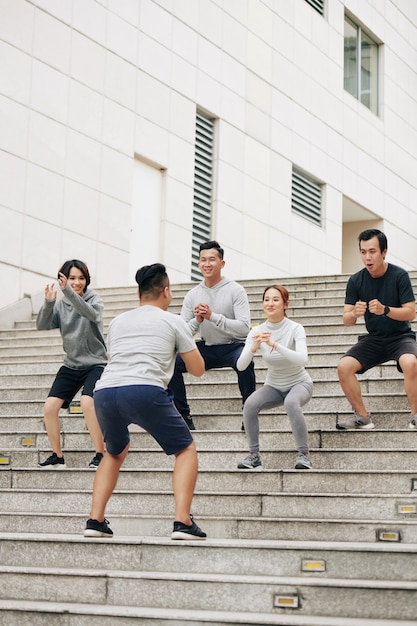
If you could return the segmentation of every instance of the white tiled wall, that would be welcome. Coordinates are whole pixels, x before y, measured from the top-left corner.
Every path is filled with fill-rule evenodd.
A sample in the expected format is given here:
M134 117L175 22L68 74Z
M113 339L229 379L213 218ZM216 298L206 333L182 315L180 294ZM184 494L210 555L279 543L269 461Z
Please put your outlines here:
M342 235L355 229L343 224L343 195L373 213L389 236L389 259L410 269L417 267L415 236L417 225L417 12L413 3L402 0L326 0L325 18L301 0L0 0L0 280L0 307L43 287L67 257L78 257L88 263L95 287L128 284L131 237L133 166L135 156L163 171L160 248L173 281L189 281L193 200L195 117L197 106L216 117L215 176L212 234L226 249L226 275L240 280L342 272L342 254L350 239ZM381 42L381 113L377 117L343 89L343 23L345 7ZM293 164L325 183L323 227L316 226L291 213L291 173Z

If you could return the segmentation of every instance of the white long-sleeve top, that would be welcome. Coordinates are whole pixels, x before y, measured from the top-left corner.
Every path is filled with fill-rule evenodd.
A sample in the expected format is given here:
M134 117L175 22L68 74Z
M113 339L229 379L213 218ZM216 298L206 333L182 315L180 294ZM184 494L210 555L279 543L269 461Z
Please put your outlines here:
M251 351L254 335L263 332L270 332L272 340L277 344L277 351L265 343L261 343L259 350L267 366L266 384L282 391L287 391L299 382L313 382L304 367L308 361L308 355L305 330L302 325L285 317L280 323L265 322L251 329L247 337L244 348L237 362L237 369L242 370L246 369L255 354Z

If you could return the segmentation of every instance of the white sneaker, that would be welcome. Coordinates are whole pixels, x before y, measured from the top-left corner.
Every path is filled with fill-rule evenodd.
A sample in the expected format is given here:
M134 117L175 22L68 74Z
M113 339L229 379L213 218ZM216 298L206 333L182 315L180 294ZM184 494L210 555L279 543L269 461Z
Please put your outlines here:
M373 429L374 425L369 414L365 417L358 414L354 411L354 415L350 418L343 422L336 423L336 429Z

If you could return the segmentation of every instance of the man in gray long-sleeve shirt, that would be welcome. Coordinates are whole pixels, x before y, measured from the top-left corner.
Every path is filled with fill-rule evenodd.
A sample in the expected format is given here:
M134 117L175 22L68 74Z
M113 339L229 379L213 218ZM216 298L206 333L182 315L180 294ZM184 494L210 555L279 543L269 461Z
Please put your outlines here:
M216 241L209 241L200 246L199 268L205 279L187 293L184 299L181 314L194 336L199 330L201 340L196 342L199 350L204 359L206 370L215 368L232 367L237 373L239 387L243 403L256 387L253 362L243 371L238 371L236 365L250 329L250 310L247 294L243 287L237 283L222 276L221 272L225 264L224 251ZM187 400L183 374L186 370L182 357L177 356L174 374L169 385L176 406L191 430L195 429Z

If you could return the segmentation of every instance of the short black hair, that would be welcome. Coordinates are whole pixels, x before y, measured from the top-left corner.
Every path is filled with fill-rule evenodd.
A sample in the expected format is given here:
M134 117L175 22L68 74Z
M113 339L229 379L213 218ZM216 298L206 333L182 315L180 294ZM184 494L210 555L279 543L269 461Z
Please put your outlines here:
M164 265L160 263L155 263L150 265L146 265L138 269L136 273L135 279L138 285L139 293L141 295L148 295L154 297L158 297L166 286L169 285L169 279Z
M359 234L358 238L359 244L359 249L361 241L367 241L373 237L377 237L379 242L380 250L382 252L386 250L388 245L387 242L387 238L385 234L381 231L377 229L366 229Z
M81 271L86 281L86 288L87 288L91 280L89 271L87 265L83 262L77 259L74 259L65 261L59 270L57 276L59 280L59 274L64 274L68 279L72 267L74 267Z
M220 258L223 259L224 255L224 250L219 244L217 241L213 240L214 241L210 241L202 243L199 248L199 253L203 250L214 249L216 249L219 253Z

